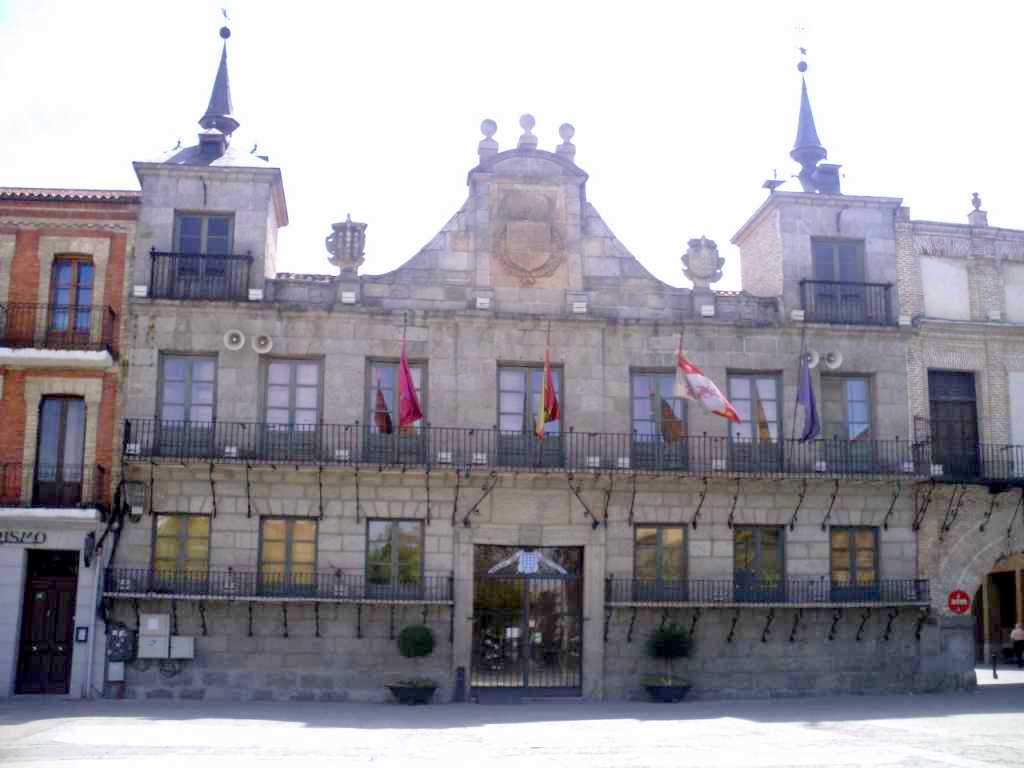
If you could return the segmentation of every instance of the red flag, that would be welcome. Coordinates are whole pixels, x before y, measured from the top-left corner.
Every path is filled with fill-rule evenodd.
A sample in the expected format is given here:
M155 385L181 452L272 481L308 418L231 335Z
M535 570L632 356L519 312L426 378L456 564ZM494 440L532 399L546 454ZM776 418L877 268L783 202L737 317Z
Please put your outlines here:
M393 432L393 424L386 400L381 389L380 376L378 372L377 381L377 387L373 417L375 425L379 433L390 434Z
M726 398L711 379L707 377L701 369L689 361L684 355L680 345L677 355L677 363L675 396L698 401L710 412L723 417L735 423L740 423L741 419L733 406Z
M535 427L535 433L539 439L544 437L546 424L560 419L560 410L550 362L549 347L545 352L545 363L542 381L542 388L540 400L540 409L537 415L537 421Z
M398 381L399 410L399 428L410 426L421 419L423 415L408 363L404 339L403 338Z

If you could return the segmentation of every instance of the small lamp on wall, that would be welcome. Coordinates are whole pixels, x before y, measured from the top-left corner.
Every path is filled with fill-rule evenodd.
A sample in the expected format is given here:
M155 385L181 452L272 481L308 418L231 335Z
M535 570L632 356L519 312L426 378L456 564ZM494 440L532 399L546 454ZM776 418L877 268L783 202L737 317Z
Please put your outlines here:
M146 497L146 487L145 483L136 481L124 482L124 495L128 518L134 523L141 522L145 509Z

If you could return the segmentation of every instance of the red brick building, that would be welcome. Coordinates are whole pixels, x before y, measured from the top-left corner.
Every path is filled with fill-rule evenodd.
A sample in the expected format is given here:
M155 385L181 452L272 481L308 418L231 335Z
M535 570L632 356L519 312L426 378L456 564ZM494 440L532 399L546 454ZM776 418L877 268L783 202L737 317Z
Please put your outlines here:
M0 187L0 573L0 696L16 693L83 693L93 645L97 564L90 550L113 497L118 470L119 398L127 264L134 242L139 192Z

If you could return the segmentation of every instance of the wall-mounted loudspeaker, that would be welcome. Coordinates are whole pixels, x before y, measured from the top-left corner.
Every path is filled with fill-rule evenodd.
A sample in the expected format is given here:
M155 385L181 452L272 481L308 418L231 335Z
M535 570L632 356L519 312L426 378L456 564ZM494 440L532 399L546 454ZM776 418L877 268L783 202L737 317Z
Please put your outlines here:
M258 354L267 354L273 349L273 338L266 334L257 334L252 339L252 347Z
M820 354L814 350L807 350L804 354L804 359L809 369L813 369L820 363Z
M827 368L831 370L836 370L843 364L843 357L841 353L837 351L830 351L824 355L824 363Z
M224 333L223 341L224 345L229 351L237 351L243 348L245 343L246 338L243 332L237 329L230 329Z

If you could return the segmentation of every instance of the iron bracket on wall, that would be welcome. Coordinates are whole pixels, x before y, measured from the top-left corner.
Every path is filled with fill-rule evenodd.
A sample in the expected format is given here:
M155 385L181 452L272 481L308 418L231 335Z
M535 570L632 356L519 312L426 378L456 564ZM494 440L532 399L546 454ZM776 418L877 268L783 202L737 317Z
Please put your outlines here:
M632 478L632 488L629 508L628 523L632 527L634 523L635 504L637 492L637 473L633 471Z
M451 604L449 612L449 642L451 646L454 642L455 610L454 604Z
M863 632L866 622L870 616L871 610L866 608L861 616L861 620L855 638L857 642L860 642L862 639Z
M149 489L149 514L152 516L156 515L155 504L155 461L150 460Z
M137 633L141 632L141 622L139 600L137 599L133 599L132 604L135 618L136 630Z
M890 518L893 514L896 503L902 492L902 484L898 479L896 482L896 490L891 500L887 511L883 521L883 530L888 530Z
M798 608L795 613L794 620L789 637L789 642L792 643L796 641L796 637L801 621L803 613L803 608Z
M577 481L575 486L573 482L575 478L571 471L567 476L567 482L570 490L583 507L585 516L591 518L591 525L592 529L598 529L600 522L583 499L581 495L582 480Z
M638 608L634 606L632 609L632 613L627 633L627 644L632 642L634 628L637 616Z
M736 490L733 496L730 510L727 521L727 526L730 530L733 528L735 514L739 496L740 494L741 482L740 478L737 478L736 483Z
M357 639L361 639L363 637L362 626L362 616L363 606L360 602L356 606L357 620L356 631L356 635Z
M246 461L245 468L245 484L246 490L247 512L247 518L252 518L252 503L251 492L250 473L251 465Z
M610 625L613 609L609 607L605 607L605 611L603 633L603 639L606 644L608 642Z
M611 497L614 489L614 475L609 473L609 483L607 488L605 491L605 497L603 515L603 521L605 526L607 526L608 520L609 510Z
M390 606L389 627L389 639L395 639L395 628L396 610L396 606L393 602Z
M698 606L695 610L691 623L689 631L689 636L692 640L698 622L701 617L702 613L702 609Z
M430 484L430 469L429 464L425 469L426 506L426 523L429 527L431 521Z
M913 531L918 531L922 524L930 504L934 490L936 486L936 482L933 478L929 484L927 491L924 493L923 498L917 499L921 494L919 487L915 492L915 512L912 527Z
M979 532L984 532L984 531L992 517L998 505L998 499L1001 494L993 493L991 495L989 507L984 515L979 527ZM1022 495L1024 495L1024 488L1022 488Z
M204 601L199 601L198 608L201 624L201 631L203 636L208 636L208 630L206 616L206 609Z
M1021 489L1021 495L1016 506L1014 513L1007 528L1006 535L1008 540L1011 538L1012 530L1018 516L1024 508L1024 486Z
M285 639L289 637L288 615L287 608L287 603L282 603L281 606L282 613L283 629L282 635Z
M361 511L359 487L359 467L356 465L354 472L355 498L355 504L356 524L360 522Z
M664 629L665 626L668 620L669 614L669 608L664 608L662 614L661 621L658 629Z
M821 526L821 531L827 531L828 526L834 506L836 500L839 492L840 483L837 478L834 482L834 487L830 499L829 505L825 516L822 521Z
M315 601L313 605L314 607L315 635L315 637L319 638L321 637L320 628L320 608L319 610L320 603Z
M807 490L807 481L805 477L802 481L801 488L798 494L797 503L788 525L790 531L794 530L799 512L804 502Z
M946 533L951 529L960 512L965 497L968 489L966 485L956 485L953 489L939 533L939 540L943 541Z
M470 527L470 516L477 513L480 505L494 489L498 483L499 477L496 471L492 470L485 481L482 487L482 493L475 503L468 509L462 521L464 527Z
M170 603L171 612L170 623L171 636L178 634L178 624L177 605L177 601L172 599Z
M455 475L455 483L454 496L452 509L451 524L453 528L456 525L457 515L457 510L459 497L461 478L461 474L456 468Z
M837 608L833 610L831 626L828 635L828 641L834 641L837 633L837 627L843 613L841 609Z
M890 638L894 621L899 613L899 609L896 606L890 609L888 614L886 627L883 633L883 641L888 642Z
M318 486L319 514L318 519L323 521L324 517L323 486L322 478L323 466L318 464L317 471Z
M733 616L729 632L726 639L726 642L731 644L735 637L735 632L737 624L739 619L741 609L737 608Z
M247 605L248 615L248 637L253 637L253 602L249 601Z
M692 528L696 530L703 505L704 505L708 490L708 481L707 477L702 477L702 488L699 495L698 505L695 510L694 516L691 523Z
M212 505L212 517L216 519L217 513L217 502L215 482L213 476L214 468L214 464L212 461L209 465L209 481L211 489Z
M428 606L424 605L422 608L421 617L421 622L423 625L427 625L428 615Z
M761 642L766 643L771 634L771 627L774 621L775 615L775 609L773 607L769 609L766 619L765 626L762 633Z
M920 642L923 627L930 613L930 606L921 609L915 626L915 639Z

